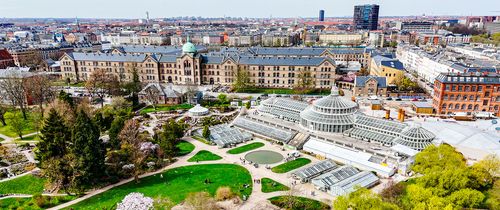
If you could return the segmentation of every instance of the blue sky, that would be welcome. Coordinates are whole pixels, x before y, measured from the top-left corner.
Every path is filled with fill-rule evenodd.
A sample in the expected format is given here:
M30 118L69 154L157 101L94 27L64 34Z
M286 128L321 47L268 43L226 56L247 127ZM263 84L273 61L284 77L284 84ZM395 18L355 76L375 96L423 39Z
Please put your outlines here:
M282 17L317 17L319 9L325 9L327 17L336 16L352 16L353 6L357 4L370 4L375 3L381 5L380 15L384 16L417 15L500 15L500 0L374 0L370 1L364 0L71 0L67 1L59 0L0 0L0 18L39 17L66 17L119 18L141 18L145 16L145 12L149 10L151 18L162 17L195 16L212 17L221 17L225 16L238 17Z

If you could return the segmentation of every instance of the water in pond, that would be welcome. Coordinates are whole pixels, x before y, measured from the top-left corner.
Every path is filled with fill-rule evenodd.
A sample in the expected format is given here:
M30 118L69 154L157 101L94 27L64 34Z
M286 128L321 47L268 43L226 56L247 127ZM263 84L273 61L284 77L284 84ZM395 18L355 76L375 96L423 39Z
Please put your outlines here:
M257 150L259 151L254 151L249 153L245 155L245 159L254 163L261 164L272 164L280 162L283 160L283 156L279 153L273 151L265 150Z

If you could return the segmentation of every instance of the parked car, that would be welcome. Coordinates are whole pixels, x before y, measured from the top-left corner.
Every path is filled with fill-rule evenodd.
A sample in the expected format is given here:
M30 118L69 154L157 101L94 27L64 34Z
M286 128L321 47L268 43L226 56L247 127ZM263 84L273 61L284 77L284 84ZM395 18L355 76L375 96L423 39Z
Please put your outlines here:
M400 98L396 98L395 101L402 101L402 99Z
M393 97L389 97L385 99L388 100L389 100L389 101L394 99L391 98Z

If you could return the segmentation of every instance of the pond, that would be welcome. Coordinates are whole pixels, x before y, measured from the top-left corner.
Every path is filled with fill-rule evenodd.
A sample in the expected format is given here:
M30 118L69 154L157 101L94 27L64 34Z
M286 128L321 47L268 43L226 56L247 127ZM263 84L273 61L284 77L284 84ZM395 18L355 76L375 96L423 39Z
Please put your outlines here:
M280 162L283 160L283 157L280 153L272 151L266 150L257 150L259 151L254 151L249 153L245 155L245 159L254 163L261 164L272 164Z

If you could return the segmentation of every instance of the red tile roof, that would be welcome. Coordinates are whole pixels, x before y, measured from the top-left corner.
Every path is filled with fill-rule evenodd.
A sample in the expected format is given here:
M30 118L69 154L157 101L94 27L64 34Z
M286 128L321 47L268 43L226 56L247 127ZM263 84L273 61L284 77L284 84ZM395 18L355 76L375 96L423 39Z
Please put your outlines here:
M9 52L5 49L0 49L0 60L9 60L13 59L13 58Z

